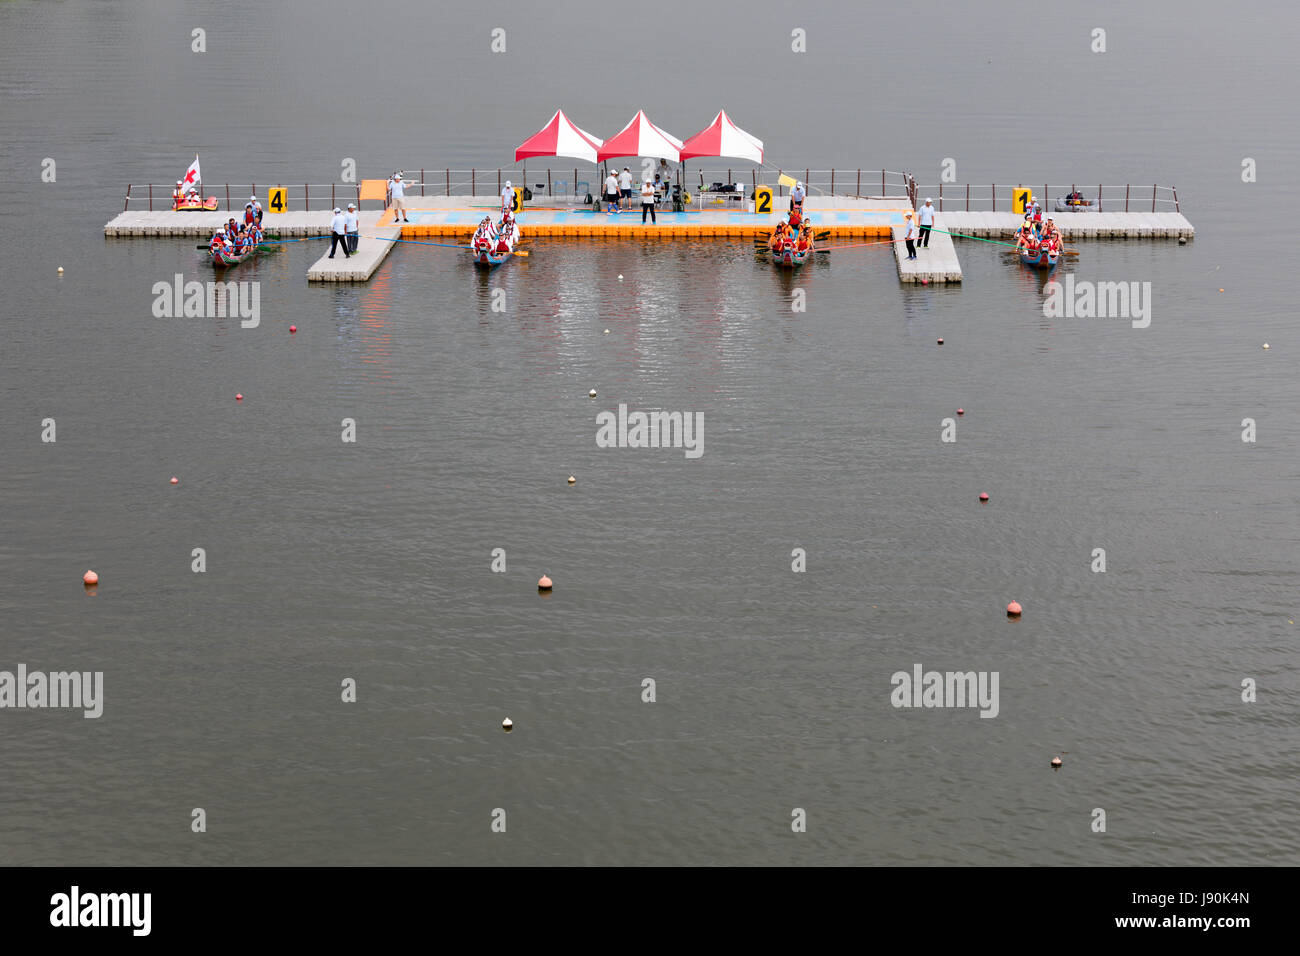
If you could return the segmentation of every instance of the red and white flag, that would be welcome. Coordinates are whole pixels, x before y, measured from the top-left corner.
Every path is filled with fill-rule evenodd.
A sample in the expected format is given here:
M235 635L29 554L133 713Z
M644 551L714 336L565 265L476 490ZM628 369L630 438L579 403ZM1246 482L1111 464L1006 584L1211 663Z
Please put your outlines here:
M198 187L201 183L201 179L199 159L197 153L195 159L188 169L182 181L183 185L182 188L187 191L191 186Z

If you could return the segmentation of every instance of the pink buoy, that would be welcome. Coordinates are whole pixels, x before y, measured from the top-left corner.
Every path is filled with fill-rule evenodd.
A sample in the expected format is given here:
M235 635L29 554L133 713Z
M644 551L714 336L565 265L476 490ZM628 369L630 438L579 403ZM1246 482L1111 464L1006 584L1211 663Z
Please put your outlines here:
M959 417L964 415L964 409L960 408L956 409L956 413Z
M548 591L552 590L553 584L552 580L548 576L544 575L538 580L538 589L541 591Z
M86 586L90 586L97 585L99 580L97 573L92 570L87 570L83 576L83 581Z
M1022 613L1022 607L1017 601L1012 601L1007 606L1006 612L1009 617L1016 618L1020 617Z
M235 397L236 401L242 401L243 397L242 393L237 393Z
M297 328L296 325L291 325L289 329L290 333L293 334L297 332Z
M170 484L175 485L179 484L179 478L174 476L170 478Z
M986 493L980 493L979 498L980 502L989 502L989 495Z
M937 341L937 344L941 346L942 345L944 344L944 340L941 336Z

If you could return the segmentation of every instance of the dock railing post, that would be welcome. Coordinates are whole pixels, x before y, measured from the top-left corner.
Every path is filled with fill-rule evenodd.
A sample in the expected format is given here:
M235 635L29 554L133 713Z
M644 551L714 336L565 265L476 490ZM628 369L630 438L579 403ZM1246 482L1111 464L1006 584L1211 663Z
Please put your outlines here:
M131 184L128 184L124 206L124 213L128 209L131 196Z
M1156 204L1157 196L1158 184L1153 184L1152 207L1153 214L1156 210Z
M965 190L966 194L966 212L970 212L970 184L968 183Z
M421 197L423 198L425 195L425 170L421 168Z
M337 206L335 195L335 187L333 183L331 183L331 207Z
M1180 213L1180 207L1176 187L1170 186L1171 190L1173 194L1175 205L1175 209L1176 213Z
M152 211L152 184L149 184L149 211L153 212Z
M304 211L309 211L309 186L306 184L304 184Z
M942 178L938 186L939 204L939 211L942 212L943 210L943 185Z
M886 188L886 171L882 168L881 175L881 196L882 198L887 195Z
M990 211L996 212L996 188L995 184L991 186L991 192L992 210Z
M548 197L554 196L553 195L551 171L548 167L547 172L547 189Z
M471 168L471 193L472 197L476 196L476 170Z
M857 171L857 184L855 196L860 199L861 195L861 170L860 167Z
M1129 201L1131 184L1126 184L1125 207L1125 213L1129 212ZM1100 206L1101 203L1101 197L1099 193L1098 200Z
M227 182L225 189L226 191L227 209L228 213L231 209L229 190L229 185Z
M830 192L833 197L834 193L834 168L831 169L830 186Z
M501 173L500 167L497 171L498 184L497 187L497 193L500 194L502 188Z

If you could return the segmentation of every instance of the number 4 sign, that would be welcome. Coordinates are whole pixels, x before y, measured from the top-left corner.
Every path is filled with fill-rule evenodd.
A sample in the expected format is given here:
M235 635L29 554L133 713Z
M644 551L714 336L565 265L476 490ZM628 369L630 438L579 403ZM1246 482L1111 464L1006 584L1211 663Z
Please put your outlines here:
M267 207L269 212L274 213L281 213L285 211L287 207L286 198L286 189L283 187L277 187L269 189Z

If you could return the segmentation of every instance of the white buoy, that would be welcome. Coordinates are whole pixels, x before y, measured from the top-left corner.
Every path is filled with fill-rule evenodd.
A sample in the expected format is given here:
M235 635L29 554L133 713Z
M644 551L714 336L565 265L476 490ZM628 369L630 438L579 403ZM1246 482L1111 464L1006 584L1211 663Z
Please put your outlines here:
M610 330L607 328L605 328L603 334L610 334Z
M567 480L568 484L572 485L576 483L576 477L571 475Z
M1262 347L1265 351L1270 349L1270 347L1269 343L1264 343Z
M502 723L502 727L505 732L508 733L512 730L513 724L512 720L507 716Z
M59 266L57 272L58 270L58 274L63 274L65 269L61 266Z
M590 398L594 398L597 396L597 392L594 388L589 391L589 396Z
M624 277L622 274L619 274L618 276L618 280L621 281L623 281Z

